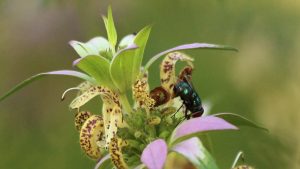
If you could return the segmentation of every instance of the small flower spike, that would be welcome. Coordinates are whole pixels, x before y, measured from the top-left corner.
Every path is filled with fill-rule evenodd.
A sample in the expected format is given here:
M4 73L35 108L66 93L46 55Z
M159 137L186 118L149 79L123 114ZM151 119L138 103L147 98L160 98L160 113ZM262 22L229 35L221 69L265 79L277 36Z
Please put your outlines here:
M133 93L133 97L135 98L138 107L144 108L148 110L152 108L155 104L155 100L150 97L149 92L148 76L146 72L144 75L135 82L132 89Z
M169 93L170 93L172 98L173 94L173 87L177 80L175 74L175 65L178 60L185 61L190 65L192 66L192 64L193 58L190 57L182 53L178 52L172 52L174 53L170 53L165 57L160 66L160 75L162 87Z
M93 115L85 121L80 131L80 145L83 150L90 158L94 159L98 159L102 156L100 148L97 143L103 140L104 138L104 125L102 117L98 115Z

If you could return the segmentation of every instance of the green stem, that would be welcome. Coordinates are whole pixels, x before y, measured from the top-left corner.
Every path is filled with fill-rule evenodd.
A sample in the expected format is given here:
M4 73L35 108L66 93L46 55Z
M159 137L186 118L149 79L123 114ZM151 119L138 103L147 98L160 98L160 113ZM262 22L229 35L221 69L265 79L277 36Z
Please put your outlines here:
M127 94L120 94L120 100L123 107L125 109L126 113L130 113L133 112L133 111L126 95Z

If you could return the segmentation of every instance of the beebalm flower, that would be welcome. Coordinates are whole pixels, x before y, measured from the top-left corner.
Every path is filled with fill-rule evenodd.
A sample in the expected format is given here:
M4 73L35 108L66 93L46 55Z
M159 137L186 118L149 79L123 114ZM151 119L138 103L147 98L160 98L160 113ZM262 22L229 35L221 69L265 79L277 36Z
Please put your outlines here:
M142 67L142 61L145 49L151 30L151 26L146 26L135 35L131 34L126 36L117 44L117 34L113 20L111 8L109 8L107 17L103 16L108 38L96 37L85 43L73 40L70 44L80 57L72 63L82 71L64 70L54 71L37 74L22 82L0 98L0 102L10 95L31 82L44 76L53 75L65 75L79 78L84 81L77 86L68 89L63 93L62 101L68 92L78 90L77 97L70 103L70 108L76 111L75 126L79 133L80 147L91 158L99 161L94 168L116 168L120 169L133 168L141 168L158 169L163 168L169 152L176 152L182 155L192 162L196 167L214 169L218 168L213 159L197 135L202 132L218 130L236 130L238 126L245 125L260 128L252 122L238 115L227 113L221 113L213 115L194 118L185 122L181 110L174 116L182 102L176 98L172 88L183 74L189 74L193 67L193 58L178 51L190 49L201 49L206 48L210 49L237 50L227 46L203 43L184 44L159 53L153 57ZM154 76L148 75L148 68L162 56L165 56L160 66L160 77L161 85L151 91L147 79ZM102 103L102 110L95 114L80 109L84 105L96 96L100 96ZM178 77L175 71L175 65L177 61L187 62L187 67L182 70ZM132 98L128 97L131 92Z

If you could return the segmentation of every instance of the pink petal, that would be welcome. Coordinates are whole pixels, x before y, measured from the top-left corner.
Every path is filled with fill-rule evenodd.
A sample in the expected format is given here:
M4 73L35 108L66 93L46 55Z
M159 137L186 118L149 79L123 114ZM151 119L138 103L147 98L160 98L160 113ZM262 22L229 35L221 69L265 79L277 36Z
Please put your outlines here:
M195 118L185 121L177 127L173 133L172 138L173 141L178 138L184 136L191 134L208 131L221 130L235 130L239 129L237 127L222 119L214 116L204 116L206 117L201 117Z
M141 161L150 169L162 169L166 160L168 150L167 145L165 141L161 139L158 139L149 144L144 150L141 157Z

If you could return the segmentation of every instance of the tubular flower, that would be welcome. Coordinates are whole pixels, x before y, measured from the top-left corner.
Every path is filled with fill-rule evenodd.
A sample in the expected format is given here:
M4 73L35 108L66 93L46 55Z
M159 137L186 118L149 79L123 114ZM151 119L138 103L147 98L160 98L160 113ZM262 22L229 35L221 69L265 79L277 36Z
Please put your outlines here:
M151 99L149 92L148 76L145 72L145 74L135 82L132 88L134 99L136 100L137 106L141 107L142 108L148 109L148 110L154 107L155 103L155 101L152 97Z
M111 139L116 135L118 127L122 127L123 125L121 108L121 104L120 104L118 95L107 88L105 87L97 86L93 86L85 92L80 95L73 100L69 106L73 109L78 109L90 100L96 96L99 95L101 96L103 103L102 112L104 124L105 128L104 129L106 134L105 137L106 142L106 146L108 146Z
M128 167L124 160L122 152L122 142L120 138L119 140L116 136L115 138L112 138L109 146L109 150L112 161L115 166L119 169L124 169L128 168Z
M89 157L95 159L99 159L101 156L101 148L103 148L104 147L99 147L98 144L101 140L103 140L104 135L104 131L103 120L101 116L97 115L93 115L85 121L80 131L80 146Z
M140 168L159 169L164 168L168 153L173 152L181 154L197 167L203 169L217 169L216 164L199 137L199 133L218 130L236 130L238 125L246 125L261 128L250 121L238 115L227 113L221 113L209 116L197 117L187 120L184 115L180 105L184 105L184 110L194 111L201 102L191 85L183 91L184 97L180 95L181 100L173 101L180 96L174 92L175 86L187 75L187 80L191 80L192 63L194 59L185 54L177 51L192 49L210 49L237 50L227 46L203 43L184 44L159 53L154 56L142 67L142 61L145 49L151 30L151 26L146 26L135 35L131 34L126 36L117 44L117 34L113 20L111 8L109 7L107 17L103 16L108 39L101 37L94 38L85 43L71 40L70 44L80 57L72 63L82 71L63 70L40 73L25 80L0 98L1 101L22 87L41 77L51 75L65 75L79 78L84 81L76 87L68 89L63 93L62 101L70 90L79 90L76 97L70 104L70 108L76 111L75 120L75 126L79 133L80 147L91 158L99 161L95 168L116 168L120 169L133 168ZM161 85L151 90L148 83L148 69L153 63L165 55L160 67L160 75ZM102 101L102 109L99 114L94 114L87 111L81 111L83 105L99 95ZM186 62L187 66L176 76L175 65L178 60ZM132 100L127 96L132 94ZM131 103L135 103L134 107Z
M91 116L91 113L87 111L80 111L82 112L77 112L75 116L75 126L78 131L80 131L82 126L87 119Z
M164 59L161 64L160 69L160 74L162 87L169 93L170 93L172 97L174 95L173 90L174 85L176 82L177 81L175 71L175 65L178 60L182 61L186 61L191 67L193 67L192 63L193 59L185 54L178 52L172 52L174 53L169 53Z

